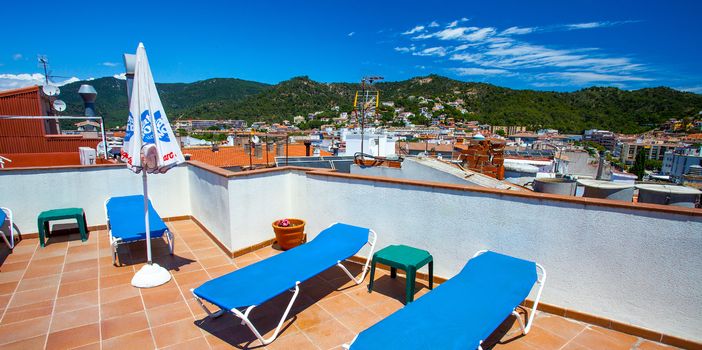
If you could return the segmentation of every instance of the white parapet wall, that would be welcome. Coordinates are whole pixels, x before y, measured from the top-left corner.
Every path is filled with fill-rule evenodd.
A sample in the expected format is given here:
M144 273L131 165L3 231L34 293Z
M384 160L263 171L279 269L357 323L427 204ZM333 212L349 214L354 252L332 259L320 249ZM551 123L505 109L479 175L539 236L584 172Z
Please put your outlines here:
M76 207L84 209L88 226L104 225L106 221L104 203L109 197L142 194L142 175L133 173L123 166L101 166L43 168L22 170L18 169L0 171L0 206L7 207L13 211L15 224L20 233L38 233L37 218L42 211L53 209ZM190 211L189 190L187 179L187 165L172 168L168 173L148 176L150 198L159 215L166 217L189 215Z

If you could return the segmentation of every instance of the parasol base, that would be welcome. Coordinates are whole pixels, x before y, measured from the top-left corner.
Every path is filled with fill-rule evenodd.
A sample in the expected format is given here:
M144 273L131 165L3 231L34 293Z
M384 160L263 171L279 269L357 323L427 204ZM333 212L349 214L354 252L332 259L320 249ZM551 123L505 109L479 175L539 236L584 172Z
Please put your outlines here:
M141 288L150 288L158 286L167 283L171 278L171 274L164 268L155 263L144 265L134 276L131 281L131 283L134 287Z

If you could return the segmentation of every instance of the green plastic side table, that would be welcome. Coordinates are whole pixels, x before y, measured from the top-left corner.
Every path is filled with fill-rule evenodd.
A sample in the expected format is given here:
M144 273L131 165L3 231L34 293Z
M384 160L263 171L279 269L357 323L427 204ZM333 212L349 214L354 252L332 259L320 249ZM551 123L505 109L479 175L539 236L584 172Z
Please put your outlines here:
M369 293L372 292L376 263L380 263L385 264L391 267L391 278L396 278L397 269L405 270L406 274L406 303L408 304L414 300L416 271L428 263L429 267L429 289L433 289L433 257L428 251L419 249L404 245L391 245L377 252L373 256L371 270L370 281L368 288Z
M61 209L55 209L41 212L37 221L41 248L45 246L45 239L50 232L49 222L54 220L75 219L78 224L81 236L81 239L84 243L87 239L87 232L85 215L82 208L65 208Z

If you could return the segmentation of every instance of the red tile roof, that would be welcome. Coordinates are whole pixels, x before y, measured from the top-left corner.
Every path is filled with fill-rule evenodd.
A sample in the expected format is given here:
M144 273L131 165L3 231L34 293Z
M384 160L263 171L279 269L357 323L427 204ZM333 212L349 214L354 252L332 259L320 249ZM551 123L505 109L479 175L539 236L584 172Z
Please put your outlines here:
M220 146L218 152L213 152L211 147L201 147L183 148L183 154L190 154L190 159L200 161L214 166L221 167L248 166L250 157L244 151L243 147L239 146ZM274 164L276 155L274 150L268 152L268 161L266 161L266 153L265 148L262 151L262 158L251 157L252 164L256 165L267 164ZM304 144L288 144L288 156L293 157L305 156L306 152ZM319 153L323 156L328 156L332 154L323 150Z

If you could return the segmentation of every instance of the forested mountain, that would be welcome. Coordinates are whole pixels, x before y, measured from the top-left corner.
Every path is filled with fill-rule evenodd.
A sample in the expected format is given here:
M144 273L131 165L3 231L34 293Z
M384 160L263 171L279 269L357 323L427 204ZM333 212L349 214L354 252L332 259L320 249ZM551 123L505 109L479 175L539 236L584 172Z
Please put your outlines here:
M598 128L630 133L648 130L668 119L693 116L702 110L702 95L679 91L665 87L651 88L630 91L607 87L593 87L571 92L556 92L510 89L482 83L463 82L435 75L394 82L383 82L375 84L380 93L381 101L394 101L396 106L415 113L423 106L433 107L432 103L420 105L420 96L445 104L458 99L464 100L465 114L452 107L436 113L445 113L457 119L474 120L497 125L524 125L534 128L542 127L555 128L565 132L579 133L588 128ZM351 111L355 91L359 89L358 84L344 83L318 83L306 77L298 77L273 85L235 79L216 78L187 84L156 84L170 120L178 118L209 119L243 119L249 122L260 120L275 122L318 111L330 116L332 107L338 106L340 111ZM77 93L80 84L88 83L94 86L98 93L96 104L97 112L105 117L108 126L123 125L126 121L127 105L124 81L108 77L85 82L78 82L62 87L61 97L69 106L67 113L81 114L82 103Z

